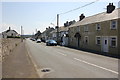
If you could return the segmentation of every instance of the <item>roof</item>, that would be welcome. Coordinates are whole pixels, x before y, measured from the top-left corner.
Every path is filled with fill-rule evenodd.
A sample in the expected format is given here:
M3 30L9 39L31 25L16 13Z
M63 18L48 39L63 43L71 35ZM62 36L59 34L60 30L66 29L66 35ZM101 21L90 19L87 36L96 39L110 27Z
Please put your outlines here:
M64 31L68 31L68 27L61 26L63 27L59 27L59 32Z
M44 33L50 32L54 30L54 28L50 28L46 29L43 33L42 31L42 35Z
M2 33L9 33L7 32L12 31L16 33L17 35L18 33L14 30L7 30Z
M93 23L101 22L111 20L120 18L120 15L117 14L120 13L120 8L118 8L116 9L111 13L107 13L105 12L101 13L91 16L87 17L80 21L78 21L74 24L68 27L73 27L81 25L85 25Z
M68 27L61 26L60 28L59 26L59 32L66 31L68 31ZM49 33L56 33L57 31L57 29L54 30Z
M54 30L49 33L56 33L57 31L57 29L54 29Z

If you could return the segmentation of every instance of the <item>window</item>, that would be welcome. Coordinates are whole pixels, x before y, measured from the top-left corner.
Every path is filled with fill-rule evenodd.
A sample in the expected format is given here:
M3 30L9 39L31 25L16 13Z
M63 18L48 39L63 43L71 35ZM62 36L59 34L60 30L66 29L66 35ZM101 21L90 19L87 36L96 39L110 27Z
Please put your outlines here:
M85 44L88 44L88 35L87 37L86 35L84 40Z
M88 26L84 26L84 31L87 32L88 32Z
M71 37L71 42L73 42L73 37Z
M118 21L115 20L111 21L111 29L117 29L117 22Z
M77 32L80 32L80 26L77 26Z
M96 30L101 30L101 28L100 24L96 24Z
M115 37L111 37L110 41L111 45L110 43L111 47L117 47L117 38Z
M99 45L101 44L101 37L96 37L96 44Z

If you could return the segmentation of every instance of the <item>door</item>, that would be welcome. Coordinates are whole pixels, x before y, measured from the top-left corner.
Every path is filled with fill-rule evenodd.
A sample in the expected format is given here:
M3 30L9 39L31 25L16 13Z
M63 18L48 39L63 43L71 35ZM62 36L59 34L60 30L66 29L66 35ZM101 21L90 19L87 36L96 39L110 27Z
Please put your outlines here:
M103 52L108 52L108 37L103 37L103 42L102 40L103 43L102 48Z
M78 49L80 45L80 44L79 40L81 39L78 37Z

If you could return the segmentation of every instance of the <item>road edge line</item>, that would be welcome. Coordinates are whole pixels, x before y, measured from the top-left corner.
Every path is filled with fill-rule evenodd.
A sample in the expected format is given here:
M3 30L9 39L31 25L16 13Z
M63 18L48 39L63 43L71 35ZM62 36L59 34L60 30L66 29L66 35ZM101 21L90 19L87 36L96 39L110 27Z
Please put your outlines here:
M41 77L39 71L35 62L32 58L32 57L29 51L28 50L26 43L25 42L26 51L27 49L27 54L31 60L36 71L39 78Z

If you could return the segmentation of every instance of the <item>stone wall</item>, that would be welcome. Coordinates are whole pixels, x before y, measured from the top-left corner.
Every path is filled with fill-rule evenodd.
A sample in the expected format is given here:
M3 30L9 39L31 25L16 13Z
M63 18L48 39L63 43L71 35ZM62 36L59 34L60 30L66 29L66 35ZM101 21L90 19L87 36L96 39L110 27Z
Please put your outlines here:
M8 39L3 39L5 38L1 39L0 40L0 59L3 58L3 60L6 56L10 55L10 54L15 48L16 47L20 44L21 40L22 39L12 39L14 38Z

